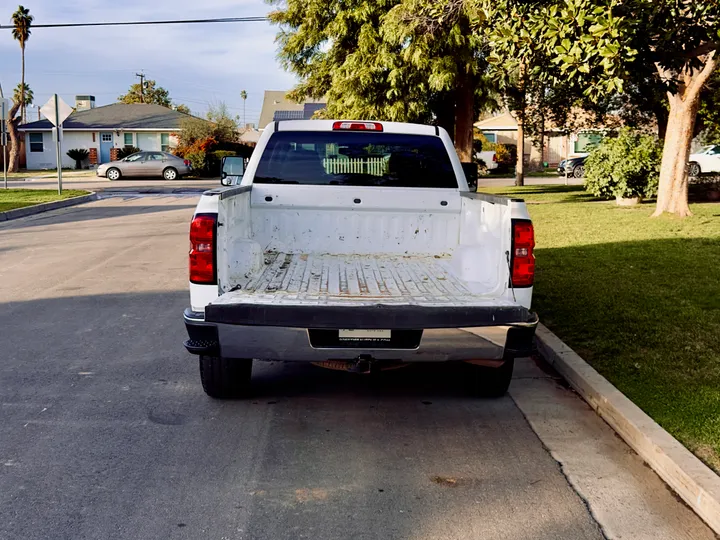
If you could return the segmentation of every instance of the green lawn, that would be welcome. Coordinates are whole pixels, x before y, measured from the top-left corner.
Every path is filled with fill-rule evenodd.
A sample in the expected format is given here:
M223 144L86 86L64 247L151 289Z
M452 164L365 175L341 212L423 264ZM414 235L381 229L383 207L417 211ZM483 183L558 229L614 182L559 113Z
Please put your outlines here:
M87 191L77 190L64 190L61 196L54 190L10 189L7 190L0 188L0 212L58 200L66 199L87 194Z
M691 204L694 217L683 220L672 217L650 218L654 205L649 203L633 208L619 208L612 202L596 202L578 186L528 186L519 188L496 188L487 191L525 198L536 228L537 248L537 270L534 306L544 323L631 399L716 471L720 473L720 203Z

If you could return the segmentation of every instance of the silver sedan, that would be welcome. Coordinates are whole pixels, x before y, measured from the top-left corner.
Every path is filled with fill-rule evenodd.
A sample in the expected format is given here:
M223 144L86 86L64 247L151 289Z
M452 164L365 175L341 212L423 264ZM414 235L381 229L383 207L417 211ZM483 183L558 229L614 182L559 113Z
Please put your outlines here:
M145 151L133 154L118 161L101 164L97 170L97 176L106 177L110 180L118 180L123 177L144 177L159 176L167 180L174 180L189 174L192 169L189 161L166 152Z

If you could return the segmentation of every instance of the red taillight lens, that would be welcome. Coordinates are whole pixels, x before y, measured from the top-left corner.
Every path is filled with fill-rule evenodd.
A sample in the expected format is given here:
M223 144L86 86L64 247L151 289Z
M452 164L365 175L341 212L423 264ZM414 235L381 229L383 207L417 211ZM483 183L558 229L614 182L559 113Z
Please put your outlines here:
M364 122L342 121L338 121L333 124L333 130L362 131L368 131L383 132L383 127L381 123L373 122Z
M186 166L190 166L191 164L189 160L185 159L184 161L184 165Z
M216 215L210 214L196 214L191 222L190 233L189 274L190 282L198 284L214 284L217 282L215 269L215 246L216 224Z
M535 260L533 252L535 245L533 224L529 221L523 220L513 220L512 262L512 274L511 278L513 287L528 287L532 286L534 282L535 266Z
M495 154L493 154L492 160L493 162L497 162L497 155Z

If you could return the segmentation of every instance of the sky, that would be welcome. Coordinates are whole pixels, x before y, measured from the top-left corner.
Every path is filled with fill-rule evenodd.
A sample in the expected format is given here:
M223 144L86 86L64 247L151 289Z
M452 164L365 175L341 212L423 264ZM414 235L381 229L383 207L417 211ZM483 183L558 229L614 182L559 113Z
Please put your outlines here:
M159 85L169 90L173 102L186 104L197 115L204 115L210 104L224 101L233 113L243 118L243 103L239 92L247 90L246 114L247 122L258 123L264 90L290 90L295 83L295 76L284 71L277 60L276 27L265 22L180 25L34 29L26 47L26 81L34 92L35 103L41 106L56 92L73 107L76 95L94 95L98 106L112 103L134 83L140 82L135 74L142 71ZM35 18L35 23L91 22L265 16L271 9L263 0L125 0L118 2L107 0L22 0ZM0 82L6 97L11 96L13 88L20 82L21 62L19 43L12 39L11 30L3 28L0 32ZM8 25L16 5L4 1L0 8L0 25ZM28 112L29 119L37 119L37 109Z

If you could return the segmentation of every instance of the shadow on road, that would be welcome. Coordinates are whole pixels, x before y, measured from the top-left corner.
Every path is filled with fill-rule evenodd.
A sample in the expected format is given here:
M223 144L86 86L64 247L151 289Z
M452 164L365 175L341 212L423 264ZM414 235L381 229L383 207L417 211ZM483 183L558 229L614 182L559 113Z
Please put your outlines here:
M143 202L148 201L142 205L123 204L123 202L139 200L140 196L127 196L123 197L115 197L104 199L98 202L89 203L55 211L47 212L28 217L0 223L0 230L10 228L14 229L89 221L99 221L128 216L160 213L181 210L188 210L188 224L196 206L194 196L166 195L170 197L189 200L188 204L157 204L157 197L142 197Z

